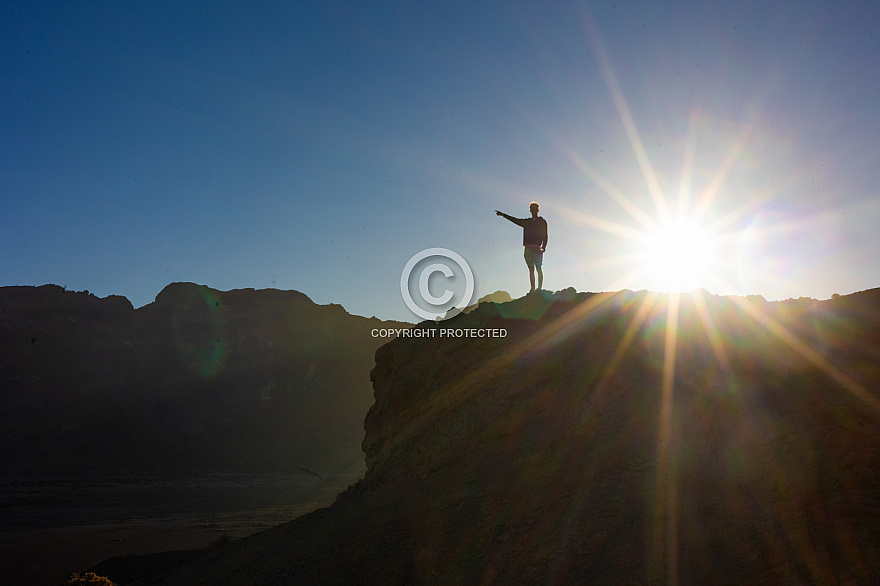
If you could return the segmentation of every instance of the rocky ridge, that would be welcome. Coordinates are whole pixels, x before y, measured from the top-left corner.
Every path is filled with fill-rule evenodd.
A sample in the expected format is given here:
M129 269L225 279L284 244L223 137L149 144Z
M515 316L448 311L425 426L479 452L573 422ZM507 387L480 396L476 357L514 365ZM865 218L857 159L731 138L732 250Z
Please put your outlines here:
M371 376L376 400L365 421L364 451L368 467L364 479L342 494L334 505L263 533L198 554L186 562L125 579L136 584L505 584L814 583L869 583L880 571L880 316L880 289L822 301L806 299L768 303L759 298L716 297L703 292L679 296L629 292L588 294L571 291L540 293L507 303L488 304L444 322L418 324L417 329L505 330L504 337L446 337L428 334L397 339L379 348Z
M6 473L39 475L61 473L115 474L129 472L162 473L191 470L294 471L301 468L347 470L362 469L363 418L373 401L368 376L376 348L388 340L371 336L372 328L403 328L411 325L349 315L340 305L317 305L301 292L247 289L224 292L190 283L172 283L158 294L154 303L135 310L124 296L99 298L87 292L70 292L56 286L0 288L0 465Z

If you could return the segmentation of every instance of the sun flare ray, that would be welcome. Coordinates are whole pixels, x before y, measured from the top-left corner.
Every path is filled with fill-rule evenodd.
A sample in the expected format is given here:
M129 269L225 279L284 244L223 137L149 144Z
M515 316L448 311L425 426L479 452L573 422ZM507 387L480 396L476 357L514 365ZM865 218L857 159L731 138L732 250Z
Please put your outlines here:
M592 20L588 18L587 23L590 40L595 50L601 72L609 89L614 104L625 130L647 186L661 220L666 220L670 214L667 202L647 153L628 105L615 75L597 28Z
M691 295L704 330L713 352L724 374L729 377L732 372L731 364L726 351L722 342L716 325L709 311L704 298L704 292L700 291L695 291Z
M578 265L583 271L632 266L639 263L644 255L640 252L631 252L629 253L622 253L614 255L604 256L598 259L584 261Z
M872 394L862 385L838 368L834 364L789 331L781 324L748 300L732 296L733 301L740 307L754 320L775 336L784 342L801 356L820 369L853 395L880 412L880 399Z
M690 115L688 133L685 142L684 154L679 188L678 207L680 214L687 214L689 210L691 202L691 195L695 163L696 140L697 136L697 113L695 109Z
M568 207L561 206L559 210L572 220L581 224L599 229L611 234L636 241L643 241L645 237L645 232L598 216L593 215Z
M750 257L758 262L768 235L797 233L816 226L826 227L840 221L840 210L797 217L767 205L791 190L802 178L790 174L739 194L741 201L720 205L721 196L749 184L738 175L740 162L747 173L758 124L757 109L731 136L713 135L708 152L719 159L713 169L700 166L703 116L696 106L691 110L684 142L666 141L682 146L676 198L667 198L663 191L666 187L662 166L655 170L594 21L586 14L586 31L607 88L654 209L638 205L645 195L625 193L573 149L564 149L574 166L634 220L631 226L590 214L567 210L576 222L624 239L639 255L626 250L584 266L596 269L621 266L631 261L635 267L614 283L611 290L636 284L665 294L666 320L659 316L655 324L665 326L662 369L657 378L656 482L653 488L653 519L646 558L646 578L653 582L677 583L680 559L679 543L690 528L682 514L689 504L683 498L687 491L681 475L685 473L678 449L686 430L681 427L683 391L691 386L676 387L676 358L684 359L685 346L679 347L679 334L705 337L706 358L712 360L727 392L721 399L737 403L743 398L725 339L709 306L706 287L717 286L726 293L738 293L747 281ZM747 298L731 297L751 322L757 323L857 398L880 411L880 398L874 397L861 384ZM765 533L763 545L784 564L792 551L806 560L808 574L816 581L827 581L810 550L811 536L798 528L781 534ZM603 373L603 381L611 376L651 313L661 305L649 296L631 319ZM775 422L757 415L735 425L735 432L745 438L772 432ZM783 462L770 461L768 474L782 490L794 482ZM690 292L690 302L683 306L681 294ZM745 495L742 508L755 507ZM766 262L786 262L781 256ZM655 136L645 132L651 145ZM726 145L714 152L713 145Z
M577 154L569 151L568 154L570 159L580 171L593 181L616 203L634 219L646 229L654 229L657 225L657 221L652 218L639 207L610 181L606 178L588 162Z
M719 191L726 181L729 174L734 165L744 150L748 141L753 133L754 122L746 126L737 139L725 158L716 170L709 185L702 192L693 213L693 217L698 221L702 221L711 205L715 200Z

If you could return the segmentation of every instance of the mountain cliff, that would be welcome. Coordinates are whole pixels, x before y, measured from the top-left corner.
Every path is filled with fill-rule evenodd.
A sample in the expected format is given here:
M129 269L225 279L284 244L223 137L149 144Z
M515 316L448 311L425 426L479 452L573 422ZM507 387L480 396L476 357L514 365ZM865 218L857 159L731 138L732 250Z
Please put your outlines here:
M448 584L870 583L880 570L880 289L822 301L806 299L769 303L760 298L715 297L704 293L664 296L648 293L582 294L569 290L554 294L538 293L505 304L483 304L474 311L437 324L426 322L378 349L372 377L375 400L365 421L366 476L328 507L260 534L205 551L182 564L144 576L108 564L109 576L122 583L157 584Z
M239 290L224 292L189 283L173 283L160 292L154 303L135 310L125 297L98 298L88 292L70 292L56 286L0 288L0 460L5 471L33 473L150 471L193 469L265 471L362 469L363 418L373 401L368 375L376 348L388 340L371 336L372 328L406 327L410 325L351 316L339 305L319 306L299 291Z

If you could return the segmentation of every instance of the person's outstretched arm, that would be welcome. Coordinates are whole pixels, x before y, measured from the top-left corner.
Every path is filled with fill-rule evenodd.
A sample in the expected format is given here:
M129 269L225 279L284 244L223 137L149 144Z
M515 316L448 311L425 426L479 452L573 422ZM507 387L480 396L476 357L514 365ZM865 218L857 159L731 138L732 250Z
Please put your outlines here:
M522 226L524 221L525 220L518 219L511 216L498 210L495 210L496 215L503 217L508 220L517 225Z

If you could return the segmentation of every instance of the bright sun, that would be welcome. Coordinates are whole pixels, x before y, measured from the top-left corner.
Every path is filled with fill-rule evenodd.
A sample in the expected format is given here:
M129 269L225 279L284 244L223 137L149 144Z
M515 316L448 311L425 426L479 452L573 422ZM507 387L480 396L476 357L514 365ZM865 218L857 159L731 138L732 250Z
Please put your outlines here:
M684 220L672 220L657 227L646 235L645 269L651 276L656 288L668 292L687 292L699 287L704 283L706 274L709 269L709 255L712 241L707 234L692 223Z

